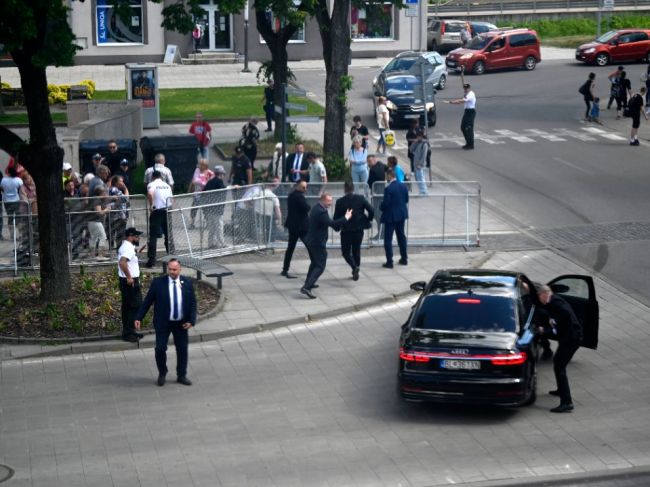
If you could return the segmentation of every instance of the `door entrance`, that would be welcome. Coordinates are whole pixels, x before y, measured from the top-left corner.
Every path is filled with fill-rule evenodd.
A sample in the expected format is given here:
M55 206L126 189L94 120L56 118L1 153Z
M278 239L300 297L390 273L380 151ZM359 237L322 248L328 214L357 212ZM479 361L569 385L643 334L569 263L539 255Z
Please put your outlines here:
M219 11L219 5L202 5L201 7L204 11L203 15L195 21L201 26L203 34L199 43L199 49L202 51L232 50L232 16Z

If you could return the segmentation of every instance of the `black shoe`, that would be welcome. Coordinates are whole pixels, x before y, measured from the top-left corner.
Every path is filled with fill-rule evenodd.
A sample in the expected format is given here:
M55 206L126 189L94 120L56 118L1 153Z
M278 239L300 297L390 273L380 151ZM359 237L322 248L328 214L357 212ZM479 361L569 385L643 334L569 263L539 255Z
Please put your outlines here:
M474 146L464 145L466 146L462 146L462 149L465 150L473 150L474 148Z
M134 334L130 335L122 336L122 340L128 342L132 343L136 343L138 342L140 337Z
M560 395L560 394L559 390L552 390L548 392L548 394L559 397Z
M398 262L399 264L404 266L408 265L408 264L407 260L401 259Z
M155 262L150 262L150 261L145 264L146 269L147 268L153 268L155 264Z
M166 381L166 374L159 374L157 381L157 385L160 386L164 386Z
M135 336L139 338L137 339L142 339L144 336L144 334L140 333L135 333Z
M289 279L294 279L298 277L295 275L290 274L288 271L282 271L281 274L281 276L283 276Z
M310 289L314 289L319 288L319 285L317 284L313 284Z
M545 349L542 354L541 357L542 360L548 360L552 358L553 357L553 353L552 349L548 348L550 349Z
M352 277L353 281L358 281L359 277L359 267L354 267L352 271Z
M304 287L300 289L300 292L305 295L310 299L316 299L316 297L311 291L311 290Z
M392 269L393 267L393 263L385 262L387 263L382 264L382 267L385 268Z
M273 130L272 128L268 128L264 131L267 132L272 132Z
M555 413L560 413L571 412L574 408L573 404L571 403L567 403L569 404L561 404L558 406L549 410L552 412Z
M639 146L640 144L639 140L637 139L633 141L631 141L629 145L634 146Z
M189 380L186 376L182 376L177 378L177 382L184 385L189 386L193 385L192 384L191 380Z

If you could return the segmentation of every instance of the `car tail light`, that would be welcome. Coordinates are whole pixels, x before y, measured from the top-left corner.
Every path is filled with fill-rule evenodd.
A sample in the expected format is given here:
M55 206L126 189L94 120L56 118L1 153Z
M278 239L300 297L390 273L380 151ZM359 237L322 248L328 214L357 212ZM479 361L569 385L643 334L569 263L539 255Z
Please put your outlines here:
M445 32L445 26L446 26L445 22L441 22L440 34L443 35Z
M402 348L400 348L400 359L411 362L429 362L430 358L427 354L424 354L416 352L407 352Z
M495 355L491 357L491 363L494 365L520 365L526 362L527 358L527 354L524 352L517 352L513 354L503 354Z
M481 300L480 299L472 298L458 298L457 301L457 303L462 304L480 304L481 302Z

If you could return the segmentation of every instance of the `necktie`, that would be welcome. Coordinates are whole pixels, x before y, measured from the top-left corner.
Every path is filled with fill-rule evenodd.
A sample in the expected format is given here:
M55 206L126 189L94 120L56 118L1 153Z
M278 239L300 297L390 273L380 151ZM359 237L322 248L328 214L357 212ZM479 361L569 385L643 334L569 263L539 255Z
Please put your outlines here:
M294 169L296 172L294 172L294 179L297 181L301 180L300 179L300 172L302 154L298 153L297 155L295 164Z
M172 316L174 321L178 321L180 319L179 312L178 294L177 287L177 280L172 280L173 286L173 301Z

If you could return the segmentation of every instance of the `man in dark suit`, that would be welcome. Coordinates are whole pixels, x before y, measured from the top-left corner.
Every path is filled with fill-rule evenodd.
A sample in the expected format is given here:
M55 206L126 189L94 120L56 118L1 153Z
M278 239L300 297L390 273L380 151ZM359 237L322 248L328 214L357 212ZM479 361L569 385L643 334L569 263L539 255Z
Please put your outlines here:
M332 220L329 215L328 211L332 204L332 196L325 191L320 197L318 204L314 205L309 213L309 224L308 231L305 241L310 259L310 264L307 276L304 284L300 292L311 299L315 299L317 297L310 291L317 286L316 282L325 270L327 257L326 243L328 239L329 228L340 229L343 224L352 217L353 211L348 208L343 218L336 220Z
M537 330L547 337L558 341L558 345L553 359L554 371L557 385L557 389L548 393L560 397L560 405L549 411L556 413L570 412L574 409L567 375L566 368L573 356L580 346L583 334L581 324L570 305L564 300L554 294L548 285L535 285L541 307L548 314L550 330L542 326Z
M386 172L387 185L384 191L384 196L381 205L381 222L385 226L384 246L387 261L382 266L385 268L393 268L393 252L392 245L393 233L396 234L401 257L398 264L407 265L408 261L407 254L407 242L404 229L405 227L405 222L408 218L408 203L409 199L408 192L406 185L396 180L395 173L392 168L388 168Z
M288 244L284 259L281 275L290 279L298 277L289 273L290 264L298 239L300 239L305 245L305 237L308 231L308 218L310 207L305 198L305 193L307 186L307 181L301 180L295 184L293 192L288 195L287 202L287 216L284 225L288 231Z
M288 156L285 163L284 178L285 182L297 182L301 180L309 181L309 163L307 160L304 150L304 145L298 142L295 146L296 151Z
M342 256L352 269L352 278L355 282L359 279L360 257L360 251L365 229L371 228L374 215L374 210L368 201L362 195L354 194L354 183L351 181L345 181L344 188L345 195L336 201L334 216L334 220L340 219L345 213L348 208L353 210L352 218L343 225L341 229L341 248Z
M196 298L191 280L180 276L181 266L178 260L172 258L167 265L167 275L161 276L154 279L144 300L136 316L135 326L138 331L142 321L152 304L154 304L154 314L153 323L156 334L155 357L159 373L157 382L159 386L164 386L168 370L166 363L166 353L169 336L173 335L177 358L177 382L188 386L193 384L187 377L188 347L188 330L195 325L197 309Z

